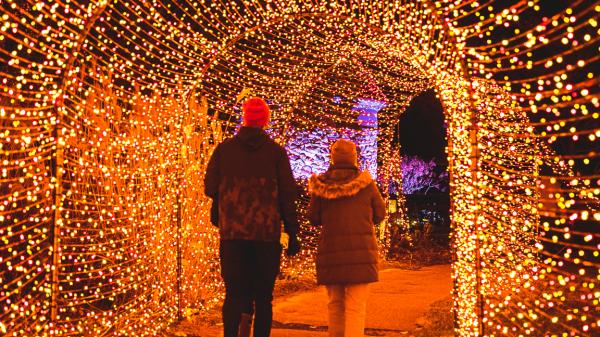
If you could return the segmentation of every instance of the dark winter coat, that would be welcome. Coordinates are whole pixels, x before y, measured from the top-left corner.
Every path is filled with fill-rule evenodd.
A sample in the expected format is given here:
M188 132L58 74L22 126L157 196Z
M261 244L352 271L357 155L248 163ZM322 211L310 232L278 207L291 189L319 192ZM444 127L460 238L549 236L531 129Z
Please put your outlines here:
M317 283L322 284L345 284L368 283L378 281L378 251L375 233L375 224L381 222L385 216L385 204L379 191L368 171L360 172L356 167L332 167L325 173L319 176L313 175L309 180L309 190L311 194L311 200L309 208L309 215L311 223L322 228L317 251Z
M276 143L260 128L242 127L235 136L224 141L216 147L209 161L205 178L205 194L213 199L214 205L211 216L213 222L219 227L221 240L233 240L280 241L282 220L286 233L297 233L298 223L295 203L296 197L296 185L285 149Z

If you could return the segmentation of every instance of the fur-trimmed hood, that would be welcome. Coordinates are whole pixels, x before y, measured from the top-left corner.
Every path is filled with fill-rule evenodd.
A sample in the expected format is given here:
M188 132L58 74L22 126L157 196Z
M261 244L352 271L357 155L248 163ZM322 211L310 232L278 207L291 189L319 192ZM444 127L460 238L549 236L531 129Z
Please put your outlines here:
M349 169L345 168L339 169L334 169L329 170L323 174L319 175L313 174L308 181L308 189L311 194L326 199L334 199L356 195L361 190L369 185L373 180L369 172L365 170L361 172L357 169Z

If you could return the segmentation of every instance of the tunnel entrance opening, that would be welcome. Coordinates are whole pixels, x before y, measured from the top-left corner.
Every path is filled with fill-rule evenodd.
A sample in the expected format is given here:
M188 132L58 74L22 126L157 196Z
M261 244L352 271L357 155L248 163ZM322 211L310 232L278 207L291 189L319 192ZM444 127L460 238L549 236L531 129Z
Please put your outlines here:
M450 262L450 199L446 135L447 129L442 105L433 89L429 89L414 97L396 124L392 145L400 155L400 168L398 177L393 177L389 189L389 202L394 206L390 208L389 223L390 240L388 256L406 261L407 257L410 264L423 265Z
M204 165L214 145L235 132L239 116L236 106L241 92L268 98L272 109L271 133L285 143L295 133L322 127L348 134L373 117L364 109L353 109L360 99L385 103L377 109L377 127L362 128L376 130L378 158L377 175L386 191L398 158L391 144L395 122L414 95L434 86L447 106L453 166L467 168L454 174L454 197L461 205L455 208L458 240L468 242L473 248L457 252L455 268L461 269L476 263L476 239L460 231L476 223L473 199L466 193L474 187L477 157L470 154L477 143L472 110L471 83L464 78L454 40L426 2L405 5L417 10L393 22L394 27L385 31L355 13L327 13L318 8L268 18L210 50L190 44L191 53L207 53L207 59L184 57L179 65L169 62L170 55L177 55L177 39L161 41L165 48L164 59L138 61L150 68L143 72L133 60L139 47L148 53L151 47L133 43L133 39L110 31L127 25L126 13L140 14L121 4L96 8L74 47L78 54L68 59L65 75L60 75L60 90L54 91L57 121L54 137L58 139L51 162L57 179L52 230L53 261L48 284L52 298L48 301L49 317L58 335L73 330L101 331L105 323L120 331L135 306L145 315L162 312L153 323L170 321L169 311L177 316L219 303L221 296L215 232L207 220L208 202L200 190ZM478 309L480 280L456 273L455 307L459 331L478 331L482 312ZM310 249L303 256L285 265L299 274L310 270ZM135 270L136 277L124 276L133 269L116 267L122 261L141 268L138 255L152 262L152 268ZM425 29L416 35L404 20L420 22ZM85 271L76 266L89 255L106 257L87 263ZM170 21L179 10L157 11L156 15ZM147 41L157 41L150 33L156 28L147 27L148 31L135 31ZM137 282L146 277L153 279L136 296ZM108 282L102 270L110 268L119 282ZM108 313L116 319L110 323L97 319ZM114 295L105 297L96 295L100 290ZM146 243L139 250L130 250L140 242ZM139 233L135 241L129 236L131 231ZM106 53L108 47L115 51L112 57ZM386 21L387 12L381 11L381 19ZM106 282L95 283L96 277ZM143 225L137 228L138 217Z

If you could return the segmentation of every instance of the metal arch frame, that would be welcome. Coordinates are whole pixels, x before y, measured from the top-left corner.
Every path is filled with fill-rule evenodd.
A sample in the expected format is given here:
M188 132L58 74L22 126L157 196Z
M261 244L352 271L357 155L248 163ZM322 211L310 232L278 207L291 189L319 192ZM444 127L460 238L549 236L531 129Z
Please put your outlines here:
M388 37L397 42L400 42L397 37L384 31L381 27L375 26L365 21L352 16L338 13L333 14L329 13L313 12L301 12L292 14L285 14L262 22L254 26L249 29L239 33L228 41L225 45L213 54L198 74L191 87L181 95L185 97L184 102L187 102L200 86L209 69L217 62L219 58L226 54L241 40L257 31L285 21L304 18L322 18L353 22L364 26L368 29L382 36ZM415 64L414 59L403 54L399 53L398 57L409 60L413 67L425 74L428 73L424 70L429 68L426 65L417 63ZM441 23L442 30L446 32L446 36L452 36L446 30L442 20L437 16L435 11L431 9L430 13L433 14L435 19ZM433 7L431 0L421 0L426 6ZM431 34L438 28L432 25ZM320 76L313 77L313 82L317 80ZM451 45L456 48L456 42ZM314 86L314 83L308 86L310 87Z
M358 19L352 16L341 14L337 14L333 15L329 13L309 12L301 12L303 13L290 14L286 14L263 22L245 31L238 34L233 38L231 39L210 58L199 73L197 78L194 82L189 90L191 92L196 90L203 80L207 72L216 61L222 56L229 52L230 49L241 40L247 36L255 32L273 25L290 20L306 18L321 18L336 19L348 21L363 25L372 31L391 38L394 40L398 40L392 35L387 33L380 28L376 27L369 23ZM425 68L419 64L417 68L421 70ZM407 59L411 60L413 59L403 56Z
M293 14L285 14L258 24L245 31L238 34L231 39L210 58L200 72L197 79L193 83L191 88L187 89L188 95L184 94L183 97L190 95L197 89L209 69L220 57L224 55L236 44L245 37L257 31L288 20L303 18L326 18L339 19L352 22L363 25L370 30L384 36L388 37L397 42L398 38L384 31L381 27L375 26L363 20L360 20L353 16L342 14L335 14L315 12L300 12ZM84 42L93 26L109 6L107 2L103 2L97 9L85 26L77 41L77 45L73 51L75 54L79 54ZM459 52L458 44L447 23L440 17L436 11L432 10L429 13L440 23L441 29L452 44L452 51ZM64 94L64 90L66 86L66 82L65 78L72 68L77 57L73 57L68 60L63 72L64 76L59 87L59 93ZM464 58L460 58L460 70L462 70L462 74L470 83L471 81ZM412 62L415 59L401 54L397 56L411 61L415 67L425 73L426 65ZM421 0L419 1L429 7L435 7L432 0ZM64 107L64 101L60 98L55 105L57 109ZM434 32L437 27L432 27L431 31Z
M53 134L55 145L52 157L53 161L52 177L54 181L54 189L53 196L54 208L52 232L52 259L50 301L50 322L56 324L58 317L59 270L60 258L60 248L59 241L60 237L61 213L61 206L63 162L63 145L61 139L60 128L62 111L65 107L63 98L67 83L67 77L73 67L77 57L70 57L66 64L61 78L57 97L53 100L55 103L53 108L56 118L56 124L54 125ZM85 26L77 40L77 44L73 50L73 54L79 55L84 42L92 28L108 6L108 2L105 1L98 6Z
M434 19L440 23L441 31L445 33L445 38L450 42L451 52L455 52L456 56L450 58L449 67L452 60L458 59L460 75L469 83L467 89L471 106L471 113L469 129L469 138L471 149L471 169L473 173L473 186L478 184L479 159L478 142L478 130L479 118L475 101L475 91L473 87L473 80L469 73L465 58L460 52L457 39L446 21L442 20L435 10L431 10L430 13ZM299 13L292 15L285 15L259 24L229 40L227 44L212 56L204 67L190 90L191 95L200 84L209 69L220 57L228 52L240 40L256 31L284 21L300 18L319 18L344 19L363 25L369 29L384 36L388 36L393 40L398 41L395 36L387 33L380 28L351 16L341 14L333 15L326 13ZM482 279L480 245L481 246L479 235L482 229L481 225L478 220L478 212L472 214L476 231L475 242L475 268L476 272L475 291L477 296L475 305L478 317L477 328L477 336L485 335L485 327L483 323L484 311L484 301L482 291ZM416 68L425 73L426 65L417 63ZM432 0L420 0L427 6L433 7ZM315 76L309 87L313 86L321 76ZM397 56L413 61L414 59L401 54ZM438 28L433 26L429 34L434 34ZM286 120L284 128L284 135L288 124ZM437 51L433 58L438 58ZM450 171L450 180L453 175Z
M462 76L469 84L467 89L469 94L469 100L471 107L471 112L469 129L469 140L471 148L471 165L470 167L473 173L473 185L478 185L479 167L480 163L478 146L479 140L478 136L479 126L479 116L475 100L475 90L473 86L473 80L468 70L465 56L457 55ZM477 336L485 336L485 326L483 322L484 314L484 300L482 292L482 283L481 254L480 249L481 245L479 233L483 230L478 219L478 212L473 213L473 220L476 232L475 238L476 264L475 268L476 274L476 281L475 281L477 300L476 307L478 319L477 326ZM456 52L459 52L457 39L450 29L448 22L442 19L437 12L432 11L433 16L442 23L442 27L446 33ZM452 166L449 172L449 179L452 180ZM433 0L423 0L429 3ZM450 204L452 208L452 199Z
M209 69L221 56L225 54L237 43L246 36L254 32L278 23L294 19L311 17L318 18L333 18L342 19L363 25L373 31L397 41L395 36L387 33L380 28L350 15L312 12L285 14L261 23L237 35L231 39L211 57L203 68L187 93L183 92L182 97L185 103L202 82ZM53 266L51 284L51 321L55 321L57 317L58 277L60 257L58 253L58 227L60 219L60 196L61 192L60 179L60 173L62 169L62 164L59 160L62 152L59 129L60 119L64 105L64 101L61 96L57 96L54 108L57 118L54 133L56 145L54 156L56 158L54 171L55 179L54 201L55 207L53 233ZM441 29L437 27L432 27L432 33L439 29L445 33L445 37L450 43L449 49L457 54L450 59L449 66L452 60L458 58L461 75L471 84L468 89L472 107L470 128L472 153L472 169L477 172L479 163L477 148L478 117L474 97L473 81L469 73L465 58L460 52L456 38L450 29L448 22L442 19L434 9L429 12L434 19L440 23ZM91 29L109 6L108 2L101 2L96 11L87 22L78 39L76 47L72 50L74 54L78 55ZM481 278L479 248L479 234L476 238L477 263L476 268L477 274L478 314L479 318L478 335L483 335L483 301L481 291ZM67 77L72 68L77 57L72 57L67 62L60 82L58 94L64 96L67 81ZM422 4L434 8L433 0L420 0ZM481 229L477 221L477 213L474 218L477 234ZM421 72L426 70L425 64L417 64ZM474 184L477 184L477 174L475 174ZM405 58L413 61L413 58Z

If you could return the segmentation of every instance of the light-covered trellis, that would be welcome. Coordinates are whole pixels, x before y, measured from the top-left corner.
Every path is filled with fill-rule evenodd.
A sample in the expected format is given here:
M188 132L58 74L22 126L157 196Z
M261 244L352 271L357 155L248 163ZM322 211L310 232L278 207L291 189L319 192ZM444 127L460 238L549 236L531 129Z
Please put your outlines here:
M388 135L411 98L432 86L443 103L448 129L453 240L454 311L458 336L591 336L599 331L598 312L599 184L597 139L600 135L598 1L452 1L448 0L342 1L46 0L2 0L0 30L0 149L2 164L0 180L0 333L7 336L156 336L180 317L212 306L220 300L216 231L208 222L208 202L202 192L203 169L214 145L233 132L239 121L238 95L246 89L269 100L273 110L272 132L284 143L289 130L358 127L357 112L351 108L358 99L372 99L386 103L378 117L383 176L400 164ZM307 271L310 260L303 257L284 262L290 275Z

